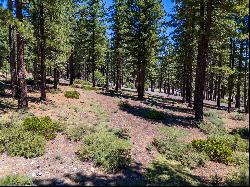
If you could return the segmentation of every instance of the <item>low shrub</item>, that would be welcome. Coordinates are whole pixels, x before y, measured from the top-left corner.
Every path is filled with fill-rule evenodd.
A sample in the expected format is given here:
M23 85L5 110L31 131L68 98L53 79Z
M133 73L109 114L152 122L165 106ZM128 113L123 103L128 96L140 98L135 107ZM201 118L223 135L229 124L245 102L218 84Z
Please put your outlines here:
M6 151L8 155L13 156L22 156L26 158L31 158L40 156L44 154L46 141L44 137L34 132L29 131L25 131L23 128L17 127L13 127L11 128L6 128L1 130L0 133L0 143L2 151Z
M130 141L128 140L118 138L116 135L111 132L98 132L100 133L96 133L86 136L84 139L84 143L82 147L79 151L79 155L81 159L85 160L92 159L97 165L101 165L105 170L110 172L115 171L116 171L125 167L129 164L131 160L129 152L131 147Z
M95 132L95 128L94 127L86 126L88 125L84 126L83 126L70 129L66 131L67 138L69 138L71 140L75 141L79 141L83 139L85 135L90 135L88 134L93 133Z
M131 106L129 102L127 101L120 101L118 104L120 108L127 108L125 109L131 108Z
M80 95L80 93L75 90L73 91L66 91L64 95L67 99L68 98L79 99Z
M179 139L187 134L185 131L182 131L175 128L167 127L161 129L160 136L157 137L153 139L152 145L155 146L159 153L164 154L165 158L171 160L175 160L180 162L185 166L187 166L191 168L194 168L201 165L204 165L207 160L208 160L208 156L203 152L197 152L190 144L181 142Z
M18 174L16 175L10 175L0 179L0 186L32 186L33 184L32 179L27 176Z
M239 121L245 121L247 119L247 115L239 112L234 112L236 113L232 113L230 116L231 119Z
M232 149L226 145L223 141L215 139L210 139L206 140L193 140L191 145L199 151L205 151L210 158L212 160L213 160L227 164L232 162L232 157L231 157L233 153Z
M150 110L146 113L145 117L149 119L156 120L164 120L165 118L164 112L163 114L162 112L152 109L148 109Z
M98 90L98 88L96 87L91 86L93 85L82 85L82 88L85 90L91 91L92 90Z
M24 126L26 130L33 131L43 135L49 140L54 139L56 136L56 132L61 130L59 124L55 122L54 122L50 119L51 118L47 116L45 117L40 117L42 118L34 117L26 118L23 123L23 127Z
M229 133L234 135L237 134L242 138L245 139L249 139L249 128L236 128L238 129L234 129Z
M225 134L226 132L226 130L223 124L224 123L218 123L216 126L214 123L208 122L204 122L204 121L202 122L198 125L199 127L204 133L209 134Z
M196 186L200 184L200 182L193 176L191 174L190 170L182 165L180 162L172 161L168 160L161 156L154 161L150 164L145 173L145 177L148 182L150 186Z
M232 156L233 163L235 163L237 165L248 165L249 163L249 153L243 152L239 152L237 151L233 153Z
M208 121L215 125L217 127L222 127L224 123L219 114L218 115L218 111L213 110L209 110L204 112L204 116L208 119Z
M219 141L223 142L223 144L227 145L229 147L234 151L248 152L249 148L249 143L243 139L238 135L232 135L228 134L220 135L215 134L213 135L209 135L209 139L217 141Z
M128 129L118 128L112 128L108 129L109 132L113 132L118 138L125 139L129 139L130 138L129 131Z
M237 172L233 172L228 175L226 179L226 185L231 186L249 186L249 167L243 167Z

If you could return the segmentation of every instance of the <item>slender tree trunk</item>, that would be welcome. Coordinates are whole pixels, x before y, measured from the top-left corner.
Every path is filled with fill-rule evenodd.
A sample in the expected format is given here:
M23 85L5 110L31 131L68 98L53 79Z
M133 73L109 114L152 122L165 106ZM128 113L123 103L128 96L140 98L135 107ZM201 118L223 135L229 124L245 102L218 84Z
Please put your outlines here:
M109 60L108 60L106 62L106 90L109 90ZM109 59L110 58L108 55L108 59ZM108 54L109 56L109 53Z
M41 93L40 100L46 100L46 73L45 56L45 44L44 27L44 9L42 1L39 5L39 25L40 43L40 57L41 75L41 80L40 91Z
M244 73L244 108L246 108L247 104L247 77L248 65L247 60L245 60ZM247 58L248 54L248 39L246 42L246 46L245 55Z
M145 77L146 67L144 63L146 62L141 63L143 62L139 62L138 64L138 68L137 83L137 87L138 97L139 99L143 99L144 95L145 83Z
M241 81L242 81L241 79L242 75L241 77L242 72L241 74L242 66L243 50L243 41L241 41L240 46L240 54L238 68L238 74L236 88L236 95L235 99L236 101L235 108L240 108L240 101L241 93L240 95L241 85Z
M56 66L54 69L54 83L53 88L56 89L58 88L58 82L59 78L58 80L59 76L58 78L58 72L59 72Z
M213 99L212 100L216 101L218 89L218 76L214 76L216 77L214 81L214 88Z
M194 107L196 120L202 120L203 118L203 101L204 97L203 94L205 83L206 72L207 62L207 57L209 40L210 30L212 22L213 1L214 0L208 0L207 3L207 9L206 18L204 21L205 11L205 7L204 0L201 0L200 5L200 16L202 20L200 26L201 32L200 37L198 43L198 47L197 64L196 71L195 90Z
M12 97L15 98L16 98L17 86L17 77L16 62L16 58L15 39L14 41L15 34L15 30L13 25L9 25L9 47L10 51L9 58L10 67L11 79ZM12 15L13 8L13 4L12 0L8 0L8 6L9 10L11 13Z
M228 81L228 95L229 93L228 100L228 111L229 113L231 109L232 99L232 95L234 84L234 76L232 73L230 76L229 74ZM231 41L231 48L230 61L230 65L232 71L234 69L234 65L235 49L235 44L232 39L230 39Z
M69 60L69 65L70 79L70 85L72 85L74 81L75 77L74 66L74 52L72 52L70 57Z
M17 85L18 83L17 89L18 107L19 109L28 107L27 92L27 87L25 71L26 65L25 67L24 56L24 44L23 37L21 36L19 31L18 30L16 35L17 39ZM22 9L22 2L21 0L17 0L15 1L16 7L16 16L19 21L21 21L23 20Z

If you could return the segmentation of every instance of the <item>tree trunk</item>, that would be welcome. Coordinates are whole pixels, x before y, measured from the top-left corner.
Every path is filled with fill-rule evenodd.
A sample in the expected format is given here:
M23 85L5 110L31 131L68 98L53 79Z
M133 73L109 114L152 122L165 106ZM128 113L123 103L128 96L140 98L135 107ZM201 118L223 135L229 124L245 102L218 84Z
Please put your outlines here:
M16 49L14 37L15 37L15 30L13 25L10 25L9 28L9 47L10 51L9 58L10 67L11 79L12 97L15 98L16 98L17 86L17 77L16 60ZM8 6L9 10L11 13L12 15L13 8L13 4L12 0L8 0Z
M203 118L203 101L204 97L203 94L205 83L206 72L207 62L207 57L209 40L210 30L212 22L213 1L214 0L208 0L207 3L207 8L206 19L204 20L205 11L205 7L204 0L201 0L200 7L200 16L202 20L200 24L201 33L200 36L198 43L198 47L197 64L196 71L195 88L194 107L196 120L202 120Z
M54 82L53 88L56 89L58 88L58 79L59 81L58 77L59 79L58 75L58 71L59 72L57 68L55 66L54 71L54 80L53 84Z
M140 62L139 61L138 67L137 82L137 87L138 97L139 99L143 99L144 95L145 83L145 77L146 67L144 63Z
M240 96L241 82L242 81L241 78L242 62L243 54L243 41L241 41L240 46L240 54L238 68L238 75L237 79L236 92L235 100L236 100L235 108L240 108L240 100L241 94Z
M18 30L16 34L17 40L17 89L18 107L19 109L28 107L27 92L27 86L26 79L25 70L24 53L24 44L23 37L21 36L19 31ZM16 7L16 18L20 21L22 22L23 18L22 11L22 1L18 0L15 1Z
M69 65L70 79L70 85L72 85L74 81L75 77L74 66L74 53L75 52L71 53L71 55L69 59Z
M247 79L248 65L247 60L245 60L244 73L244 108L246 108L247 104ZM248 57L248 41L247 39L246 44L245 56Z
M229 74L228 81L228 96L229 94L228 99L228 112L230 112L231 108L232 99L232 95L234 84L234 76L232 73L230 76ZM235 44L232 39L230 39L231 41L231 48L230 61L230 65L232 71L234 69L234 65L235 49Z
M40 100L46 100L46 73L45 56L45 43L44 26L44 10L43 3L40 3L39 6L39 22L40 46L40 57L41 75L41 82L40 89L41 93Z

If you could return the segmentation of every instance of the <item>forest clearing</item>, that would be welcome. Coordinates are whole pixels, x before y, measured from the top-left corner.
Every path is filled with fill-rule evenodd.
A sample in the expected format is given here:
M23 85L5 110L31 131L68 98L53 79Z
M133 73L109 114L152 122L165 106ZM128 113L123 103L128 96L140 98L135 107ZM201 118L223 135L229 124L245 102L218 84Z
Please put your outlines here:
M249 186L249 13L247 0L70 0L0 0L0 186L144 186Z

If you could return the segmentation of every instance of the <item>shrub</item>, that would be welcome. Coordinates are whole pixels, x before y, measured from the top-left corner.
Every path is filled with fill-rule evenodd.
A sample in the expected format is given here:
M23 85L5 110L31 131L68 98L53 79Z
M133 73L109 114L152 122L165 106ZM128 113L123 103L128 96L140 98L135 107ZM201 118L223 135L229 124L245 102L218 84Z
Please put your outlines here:
M106 171L116 171L128 165L131 161L129 153L131 145L130 146L130 141L118 138L117 136L110 132L98 132L100 133L95 133L84 138L84 143L82 147L79 151L80 158L84 160L86 159L90 159L94 160L95 163L102 166Z
M118 103L119 107L129 109L127 108L131 108L131 106L128 101L121 101Z
M249 139L249 128L236 128L238 129L233 129L230 134L234 134L232 135L238 134L241 138L248 139Z
M192 168L199 166L204 164L208 159L207 155L203 152L198 152L189 144L180 142L178 139L183 136L186 135L186 132L174 128L168 127L166 128L162 128L161 131L161 135L158 137L154 138L152 144L155 146L159 153L164 154L165 158L171 160L176 160L180 162L185 166Z
M205 110L204 115L208 120L210 122L216 126L216 127L220 127L220 128L222 127L224 123L220 116L219 117L218 111L212 110L208 110L210 111L206 111Z
M1 151L5 151L11 156L22 156L26 158L38 157L44 154L46 141L44 137L38 134L33 132L27 131L19 127L14 127L12 128L6 128L0 131L0 146L1 144L3 150Z
M235 163L237 165L248 165L249 163L249 153L243 152L237 152L239 151L235 152L232 154L232 159L234 164Z
M149 183L150 186L196 186L200 184L200 183L195 177L190 174L190 170L182 165L181 163L175 161L171 161L166 159L163 157L158 157L157 159L150 164L145 173L145 177Z
M225 183L229 186L249 186L249 167L242 167L239 172L233 172L226 178L226 182Z
M32 179L27 176L22 175L18 174L16 175L10 175L5 177L1 179L0 180L0 186L32 186L33 184Z
M199 127L204 133L209 134L224 134L226 133L226 129L225 129L223 124L222 123L218 123L216 126L214 123L208 122L204 122L204 121L202 122L198 125Z
M118 128L112 128L108 129L109 132L113 132L118 138L125 139L129 139L130 138L129 131L128 129Z
M66 98L72 98L79 99L80 95L80 93L75 90L73 91L66 91L64 95Z
M230 118L234 120L241 121L245 121L247 118L246 114L240 113L241 112L237 112L235 113L230 115Z
M213 160L227 164L232 162L232 158L231 158L233 151L223 141L215 139L210 139L206 140L193 140L191 145L199 151L205 151L210 158L212 160Z
M43 117L39 118L37 117L33 117L27 118L25 119L23 124L26 130L33 131L43 135L49 140L54 139L56 136L56 132L60 130L61 130L58 123L54 122L49 118L51 117L45 116L47 117Z
M165 119L165 117L164 113L161 112L153 109L148 109L150 110L146 113L145 117L146 117L153 120L161 120Z
M82 140L85 135L89 135L91 133L95 132L95 131L94 127L91 127L86 125L86 126L77 127L72 129L70 129L67 131L66 132L67 138L69 138L69 139L74 141L78 141Z
M247 152L249 148L249 143L241 138L240 137L239 135L235 135L226 134L222 135L210 135L209 138L210 139L223 142L223 143L229 147L234 151L238 151Z
M4 88L0 88L0 96L4 96L5 94L5 89Z

